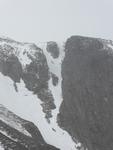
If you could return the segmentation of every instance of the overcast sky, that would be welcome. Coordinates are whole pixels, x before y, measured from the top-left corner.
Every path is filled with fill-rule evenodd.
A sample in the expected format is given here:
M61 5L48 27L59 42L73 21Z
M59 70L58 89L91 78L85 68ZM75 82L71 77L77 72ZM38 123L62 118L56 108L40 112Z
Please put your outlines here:
M7 36L19 41L38 42L45 42L51 40L64 40L68 37L72 35L82 35L96 37L100 37L113 40L113 0L0 0L0 35Z

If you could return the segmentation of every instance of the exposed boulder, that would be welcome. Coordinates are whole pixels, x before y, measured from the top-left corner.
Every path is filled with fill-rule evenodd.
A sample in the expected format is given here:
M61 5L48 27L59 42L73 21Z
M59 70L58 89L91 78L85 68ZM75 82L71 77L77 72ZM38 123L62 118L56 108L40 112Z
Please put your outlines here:
M52 55L53 58L58 58L59 56L59 48L57 43L52 41L51 42L47 42L47 48L46 48L48 52Z
M58 77L54 74L52 73L52 82L54 86L57 86L59 78L58 80Z

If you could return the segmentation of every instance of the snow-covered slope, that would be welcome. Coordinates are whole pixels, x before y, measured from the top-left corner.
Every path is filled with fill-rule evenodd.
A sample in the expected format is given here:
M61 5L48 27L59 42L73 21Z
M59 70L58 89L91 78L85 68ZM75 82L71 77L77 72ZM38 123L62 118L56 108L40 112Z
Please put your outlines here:
M1 65L0 71L1 69L0 78L0 104L2 104L0 108L1 114L1 120L5 123L27 136L31 136L28 131L26 131L16 119L12 116L8 117L7 111L2 105L9 109L10 111L24 119L29 121L33 123L37 126L41 133L46 143L50 144L62 150L66 150L68 147L68 150L76 150L76 145L73 141L70 135L59 127L57 123L57 114L59 113L59 109L62 102L62 93L61 84L62 80L61 73L61 65L64 55L63 48L60 47L60 56L56 59L52 58L49 53L46 49L46 44L40 47L43 48L43 51L34 44L16 42L12 40L8 39L0 39L0 58L1 62L0 67ZM14 81L12 77L18 75L18 67L16 66L17 71L16 75L12 65L20 63L20 68L21 72L17 83L15 79ZM45 117L45 113L54 108L50 106L52 98L55 106L53 111L51 111L51 117L48 123ZM58 78L58 85L54 86L52 82L52 78L51 73L55 74ZM37 77L36 83L31 86L32 82L32 78L28 78L23 77L25 72L28 76L30 72L31 77ZM37 85L39 85L39 79L46 87L43 91L40 86L37 93L35 89L37 89ZM47 74L41 74L40 76L40 71L43 68L37 68L40 64L46 71L48 70ZM12 60L12 56L17 58L19 62L15 61L11 65L7 67ZM34 66L31 67L29 73L29 65L36 63L35 68L37 71L32 70ZM45 106L44 104L43 98L44 94L47 98L47 102L45 101ZM2 130L1 133L7 135ZM6 67L6 71L4 74L4 69ZM47 97L49 92L50 97ZM45 61L44 56L48 62ZM40 91L42 95L40 97ZM43 76L47 76L43 78ZM41 107L44 105L45 107ZM46 91L46 93L43 92Z
M53 145L53 141L50 140L51 138L54 139L54 135L50 132L53 131L49 126L49 125L46 120L40 104L41 102L37 97L36 95L35 95L26 88L25 89L25 85L23 81L22 82L17 84L18 90L18 92L16 92L14 87L13 85L13 81L8 77L4 77L0 72L0 87L1 91L0 94L0 103L4 105L0 105L0 120L12 128L31 138L32 137L31 133L28 132L27 129L25 129L24 125L28 124L27 123L18 117L18 119L16 115L20 116L21 116L21 118L25 119L35 124L39 129L42 134L43 138L45 139L47 143ZM7 137L10 137L9 133L6 132L5 129L4 130L0 130L0 134L1 133ZM9 112L5 107L6 107L14 113ZM37 139L38 141L40 138L40 136L38 136ZM14 139L13 137L14 142L16 140L16 136ZM7 95L6 93L7 90ZM31 131L30 127L29 128ZM35 132L35 127L34 130ZM43 145L43 140L42 143ZM13 114L17 114L15 115ZM12 139L12 137L10 138ZM32 148L30 149L32 150ZM24 139L24 136L23 137Z

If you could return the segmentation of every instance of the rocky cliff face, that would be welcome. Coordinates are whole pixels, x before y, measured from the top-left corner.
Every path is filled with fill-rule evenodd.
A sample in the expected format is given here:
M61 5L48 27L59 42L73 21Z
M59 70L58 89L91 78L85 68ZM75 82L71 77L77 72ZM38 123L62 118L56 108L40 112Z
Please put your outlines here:
M77 36L73 36L67 40L65 47L65 57L62 66L62 75L63 79L62 86L63 98L64 100L60 108L60 113L58 118L60 126L65 129L72 135L73 139L79 139L82 143L84 147L90 150L109 150L113 149L113 140L112 142L113 136L113 46L113 42L100 39L90 38Z

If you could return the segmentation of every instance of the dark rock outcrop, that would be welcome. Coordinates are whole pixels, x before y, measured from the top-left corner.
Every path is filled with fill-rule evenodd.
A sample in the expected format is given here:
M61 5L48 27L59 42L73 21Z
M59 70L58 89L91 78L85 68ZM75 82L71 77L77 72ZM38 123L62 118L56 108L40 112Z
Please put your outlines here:
M73 139L79 140L83 145L83 146L88 148L88 150L113 150L113 53L113 49L111 48L106 40L76 36L73 36L67 40L65 47L66 54L62 66L62 74L63 80L62 84L63 96L64 101L63 102L60 109L60 113L58 117L58 121L60 126L68 131L72 135Z
M5 76L9 76L14 82L20 82L20 80L22 76L22 68L21 64L18 59L15 55L12 55L8 57L6 61L4 61L1 63L2 67L2 71L1 71Z
M19 61L18 57L11 52L14 51L14 48L8 44L3 44L5 45L0 45L0 72L6 76L8 76L15 82L20 82L20 81L22 74L22 67L20 62Z
M53 58L58 58L59 56L59 48L56 42L50 41L52 42L48 42L47 44L47 48L46 48L48 52L52 55Z
M54 74L53 73L51 74L52 78L52 82L54 86L57 86L59 78L58 80L58 77Z

